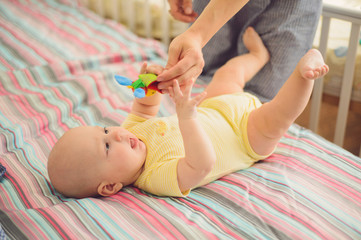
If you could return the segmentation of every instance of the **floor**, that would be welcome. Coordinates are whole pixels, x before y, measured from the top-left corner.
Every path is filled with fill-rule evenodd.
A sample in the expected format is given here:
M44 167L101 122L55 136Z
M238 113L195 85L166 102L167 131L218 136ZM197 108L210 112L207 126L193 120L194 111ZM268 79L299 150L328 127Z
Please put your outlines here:
M359 156L360 152L361 136L361 104L359 105L351 105L351 110L349 113L347 124L346 134L343 148L358 156ZM323 102L321 108L320 122L319 127L317 133L328 140L333 141L337 112L338 108L337 103L338 100L332 97L324 96L323 97ZM307 128L308 128L309 120L310 105L309 103L306 109L296 121L296 123Z

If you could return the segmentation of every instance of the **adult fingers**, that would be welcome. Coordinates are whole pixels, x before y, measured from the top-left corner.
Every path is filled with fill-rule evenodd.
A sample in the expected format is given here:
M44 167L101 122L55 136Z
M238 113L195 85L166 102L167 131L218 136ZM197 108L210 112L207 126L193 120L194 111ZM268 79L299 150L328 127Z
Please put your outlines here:
M161 74L164 68L162 66L158 65L151 65L149 66L148 66L146 70L148 74L149 73L153 73L157 75Z
M171 72L168 71L173 71L173 69L168 70L162 73L162 76L168 77L167 75L169 74L171 79L176 79L177 79L179 83L181 86L184 85L187 80L192 78L196 79L200 74L202 70L203 69L199 67L201 66L194 66L192 67L182 75L178 75L177 73L174 74ZM173 80L167 80L169 81L165 81L159 82L158 87L161 90L166 89L171 85L171 81Z
M191 97L191 92L194 81L193 77L192 79L188 79L185 83L183 90L182 89L183 94L189 98Z
M204 61L202 56L198 56L195 54L191 54L187 55L178 62L178 56L176 59L173 55L172 51L170 51L170 53L167 66L166 65L166 70L162 72L162 73L159 77L159 81L166 81L180 77L179 81L182 82L186 79L193 78L191 77L198 76L201 72L202 70L204 65ZM188 74L184 77L182 76L187 73Z
M185 14L189 15L192 14L193 11L192 6L192 0L183 0L182 3L182 8Z
M192 12L190 15L186 15L182 12L177 11L169 10L169 12L173 17L174 18L177 20L187 23L191 23L195 21L198 15L196 12Z
M170 9L169 12L174 18L181 21L191 23L189 22L194 22L197 16L198 16L196 12L193 11L192 6L192 1L187 0L181 1L173 0L169 0Z

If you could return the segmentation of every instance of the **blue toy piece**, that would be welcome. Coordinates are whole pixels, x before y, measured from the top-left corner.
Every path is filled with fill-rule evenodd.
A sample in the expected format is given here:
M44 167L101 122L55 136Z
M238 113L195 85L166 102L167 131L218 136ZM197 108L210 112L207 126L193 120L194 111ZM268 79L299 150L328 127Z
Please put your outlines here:
M134 96L138 98L142 98L146 96L144 89L140 88L136 89L134 91Z
M133 83L132 82L129 78L123 76L117 75L115 75L115 78L118 83L119 84L125 86L129 86Z

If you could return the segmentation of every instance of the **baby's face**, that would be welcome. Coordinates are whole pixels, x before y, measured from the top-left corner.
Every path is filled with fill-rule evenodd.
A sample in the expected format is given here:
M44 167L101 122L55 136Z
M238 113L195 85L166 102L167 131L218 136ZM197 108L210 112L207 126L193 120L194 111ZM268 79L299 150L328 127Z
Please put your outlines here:
M84 127L83 140L88 142L84 145L91 146L88 150L93 152L96 160L100 163L101 167L109 176L109 177L123 182L123 185L128 185L134 182L139 176L142 170L143 165L145 161L147 152L146 145L133 134L121 127L92 127L88 126Z
M121 127L110 127L82 126L70 130L62 137L54 148L54 152L49 159L48 165L49 175L55 187L61 192L66 195L84 197L89 193L93 195L97 190L100 195L104 195L96 189L104 183L111 184L121 183L122 187L134 183L142 172L147 153L146 145L133 134Z

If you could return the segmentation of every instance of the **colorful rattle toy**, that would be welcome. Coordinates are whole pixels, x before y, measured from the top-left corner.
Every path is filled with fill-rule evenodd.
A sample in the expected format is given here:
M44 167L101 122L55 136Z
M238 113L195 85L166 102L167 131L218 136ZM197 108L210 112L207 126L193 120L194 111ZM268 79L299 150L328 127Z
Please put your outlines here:
M150 96L155 94L157 90L158 91L160 92L157 86L158 82L156 81L157 77L157 75L150 73L146 73L148 74L141 74L139 75L137 80L133 82L128 78L123 76L118 75L114 75L116 80L120 85L127 86L133 90L134 94L134 96L138 98L142 98L146 96Z

